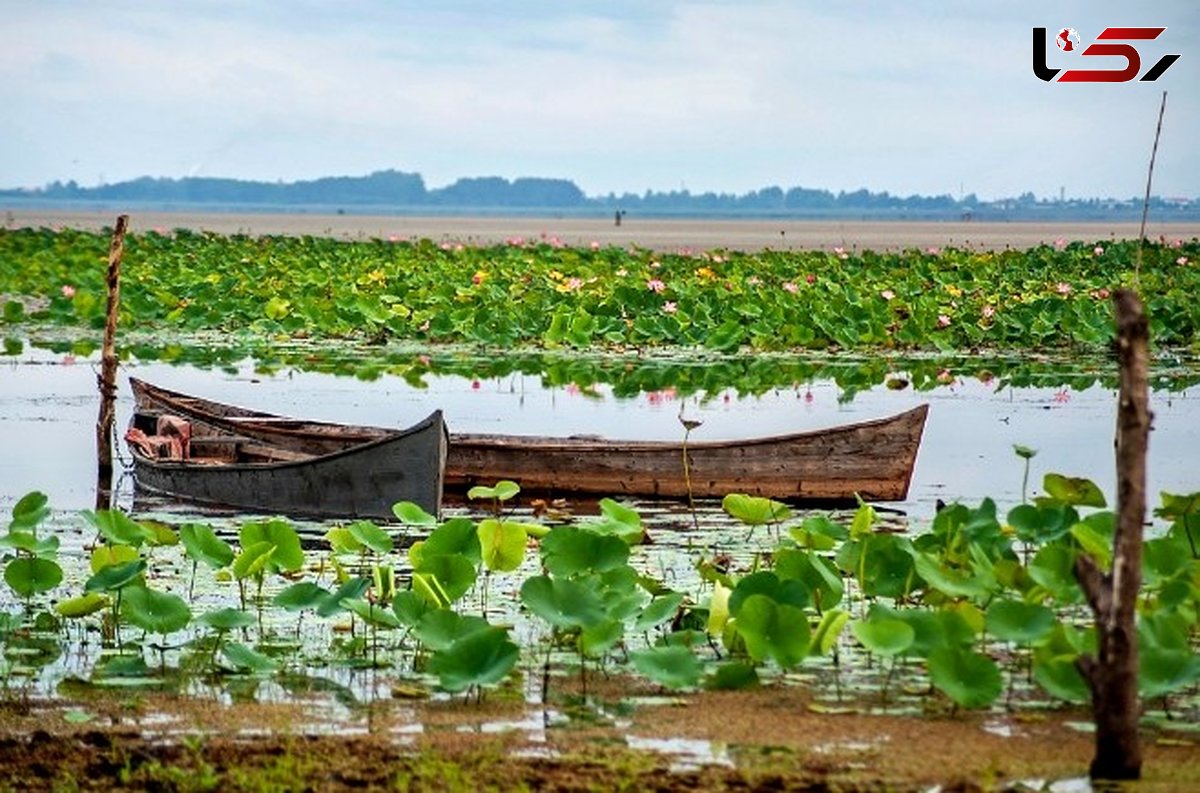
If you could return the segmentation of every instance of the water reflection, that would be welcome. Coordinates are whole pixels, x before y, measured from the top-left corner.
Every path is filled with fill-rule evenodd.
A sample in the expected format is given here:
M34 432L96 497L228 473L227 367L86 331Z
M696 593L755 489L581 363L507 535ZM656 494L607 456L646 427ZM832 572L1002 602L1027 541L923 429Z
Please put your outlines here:
M1040 450L1033 462L1032 491L1048 471L1092 478L1111 496L1114 484L1112 444L1116 391L1095 383L1079 391L1067 386L997 388L998 380L952 377L929 391L897 390L880 384L857 393L851 401L835 379L816 380L745 396L731 388L702 395L666 388L621 397L616 386L602 384L549 386L542 376L517 372L486 378L424 374L418 385L398 374L381 374L371 382L285 367L267 372L246 360L218 370L157 362L125 364L121 376L132 375L178 390L278 413L335 421L406 427L438 406L454 431L552 435L592 434L612 438L682 440L680 414L703 423L690 434L693 440L731 439L819 428L893 414L927 401L932 405L908 500L891 505L921 520L933 514L936 500L976 502L987 495L998 499L1002 509L1020 500L1021 463L1011 451L1014 443ZM93 505L95 474L94 430L97 401L95 355L79 356L25 346L20 353L0 360L0 510L8 509L23 493L37 488L48 494L55 509L83 509ZM1188 492L1200 488L1194 469L1200 442L1200 392L1193 386L1176 391L1155 391L1151 402L1155 417L1149 460L1150 491ZM118 428L128 420L132 400L122 382L118 404Z

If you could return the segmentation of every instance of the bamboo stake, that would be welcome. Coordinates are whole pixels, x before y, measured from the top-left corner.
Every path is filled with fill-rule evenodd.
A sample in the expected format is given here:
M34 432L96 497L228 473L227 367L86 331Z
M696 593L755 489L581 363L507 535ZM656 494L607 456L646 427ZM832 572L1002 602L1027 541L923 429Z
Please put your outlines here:
M1097 656L1081 655L1076 664L1091 689L1096 732L1095 753L1089 772L1092 779L1119 780L1140 778L1142 759L1138 728L1140 706L1137 687L1138 653L1136 626L1136 602L1142 579L1142 546L1146 499L1146 458L1152 414L1149 408L1148 373L1148 321L1135 291L1122 289L1114 294L1117 329L1117 352L1120 370L1116 439L1117 513L1112 572L1105 574L1087 553L1078 556L1074 570L1096 619Z
M119 274L129 216L119 215L111 239L106 280L107 290L106 324L102 350L101 371L98 380L100 395L100 406L96 430L98 469L96 509L111 509L113 468L113 429L115 421L116 377L118 362L115 345L119 300Z
M1139 237L1139 244L1135 266L1135 275L1134 280L1135 286L1140 287L1140 267L1142 259L1142 251L1145 245L1145 229L1147 221L1153 173L1157 150L1160 137L1167 95L1165 90L1162 96L1151 157L1149 163L1146 187L1144 198Z

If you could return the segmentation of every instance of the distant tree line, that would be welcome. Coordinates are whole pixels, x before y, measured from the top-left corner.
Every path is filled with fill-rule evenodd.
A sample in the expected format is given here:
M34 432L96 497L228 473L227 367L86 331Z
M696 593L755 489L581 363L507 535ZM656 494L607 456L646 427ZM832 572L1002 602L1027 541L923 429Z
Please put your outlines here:
M827 216L978 217L1003 216L1110 217L1140 210L1141 199L1039 199L1030 191L1014 198L983 202L972 193L956 199L950 195L896 195L863 189L835 193L824 189L771 186L741 194L705 192L692 194L687 189L589 197L571 180L525 177L510 180L500 177L466 177L444 187L428 189L421 174L386 170L359 177L344 176L286 183L203 177L147 178L85 188L73 181L52 183L41 188L0 190L0 198L54 202L138 202L142 203L336 207L361 210L366 207L509 210L557 210L580 214L607 213L639 213L645 215ZM1200 198L1166 199L1154 197L1151 205L1159 218L1195 219L1200 213Z

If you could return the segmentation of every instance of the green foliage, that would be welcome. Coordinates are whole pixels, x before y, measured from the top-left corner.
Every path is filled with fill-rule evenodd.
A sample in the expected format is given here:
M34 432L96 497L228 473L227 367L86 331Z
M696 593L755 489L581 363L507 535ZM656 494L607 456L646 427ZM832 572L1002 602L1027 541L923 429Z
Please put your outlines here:
M231 546L226 542L218 537L212 527L202 524L188 523L181 526L179 530L179 537L189 558L215 569L220 569L228 566L233 562L235 554Z
M934 686L946 694L958 705L968 708L982 708L993 702L1003 690L1003 680L999 668L991 658L968 649L944 647L933 651L928 660L929 675Z
M186 602L178 596L170 593L156 591L144 586L131 586L124 589L122 603L122 616L134 625L152 633L168 634L176 632L186 627L191 620L191 611Z
M791 517L792 511L786 504L767 498L742 494L727 494L722 501L722 507L726 513L746 524L752 526L766 525L779 523Z
M679 646L659 646L631 653L630 660L633 666L639 673L668 688L675 689L694 689L700 682L703 670L702 664L695 654L685 647Z

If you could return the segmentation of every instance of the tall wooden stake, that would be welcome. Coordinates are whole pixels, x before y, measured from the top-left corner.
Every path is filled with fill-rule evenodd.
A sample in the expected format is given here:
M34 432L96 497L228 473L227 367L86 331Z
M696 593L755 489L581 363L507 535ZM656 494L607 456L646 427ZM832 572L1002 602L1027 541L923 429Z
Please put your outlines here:
M106 282L107 288L107 307L105 332L102 351L101 370L98 380L100 395L100 407L96 430L98 469L96 509L111 509L111 500L113 469L113 429L115 421L116 377L118 362L115 345L119 300L119 275L124 246L124 239L129 219L128 215L120 215L117 219L110 245Z
M1152 415L1149 409L1148 378L1148 321L1136 292L1122 288L1114 294L1117 331L1117 352L1120 370L1116 436L1117 514L1112 573L1104 573L1087 553L1079 556L1074 570L1095 616L1098 636L1096 657L1083 655L1076 662L1091 690L1096 731L1095 755L1089 771L1092 779L1123 780L1140 778L1142 758L1138 729L1140 707L1137 688L1138 650L1135 620L1136 602L1142 579L1142 547L1146 500L1146 456Z
M1152 151L1148 168L1148 173L1140 226L1138 251L1135 263L1135 286L1140 286L1140 267L1142 259L1142 252L1145 246L1145 229L1147 221L1152 183L1152 177L1161 130L1167 97L1167 92L1163 91Z

